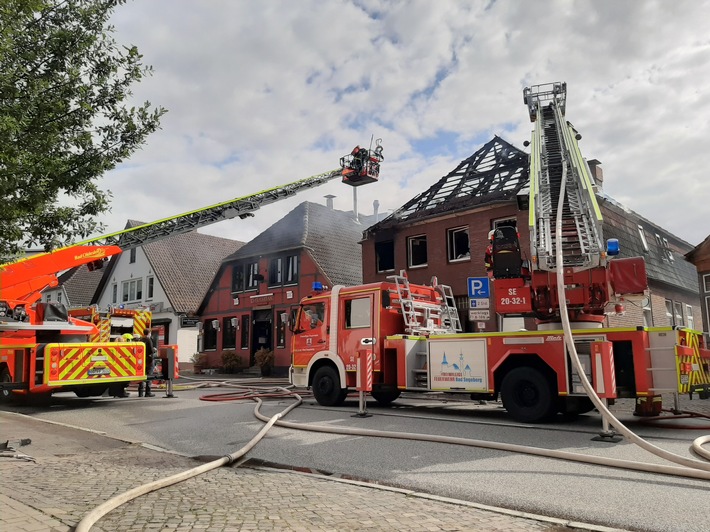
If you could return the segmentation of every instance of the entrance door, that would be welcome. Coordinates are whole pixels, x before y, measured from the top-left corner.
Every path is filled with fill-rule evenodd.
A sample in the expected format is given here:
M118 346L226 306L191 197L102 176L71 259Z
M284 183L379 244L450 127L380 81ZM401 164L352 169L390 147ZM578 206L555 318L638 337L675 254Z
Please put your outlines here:
M273 325L273 314L271 309L253 311L252 344L250 359L250 366L255 364L254 354L262 347L270 351L273 347L272 335Z

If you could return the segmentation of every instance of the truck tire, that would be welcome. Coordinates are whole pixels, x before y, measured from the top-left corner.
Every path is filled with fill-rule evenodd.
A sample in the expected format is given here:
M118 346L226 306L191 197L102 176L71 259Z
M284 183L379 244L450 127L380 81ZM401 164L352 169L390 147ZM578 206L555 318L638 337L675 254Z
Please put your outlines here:
M339 406L343 404L347 395L347 390L342 390L338 372L331 366L322 366L316 372L313 379L312 386L313 393L316 400L321 406Z
M401 390L381 390L377 391L373 390L370 395L382 406L388 406L394 401L401 395Z
M4 367L0 373L0 382L7 383L13 382L8 369ZM9 402L11 399L12 391L7 389L2 389L0 392L0 402Z
M501 398L504 406L508 412L515 420L525 423L536 423L549 420L558 410L557 394L554 385L540 370L530 367L519 367L512 370L504 377L501 387Z

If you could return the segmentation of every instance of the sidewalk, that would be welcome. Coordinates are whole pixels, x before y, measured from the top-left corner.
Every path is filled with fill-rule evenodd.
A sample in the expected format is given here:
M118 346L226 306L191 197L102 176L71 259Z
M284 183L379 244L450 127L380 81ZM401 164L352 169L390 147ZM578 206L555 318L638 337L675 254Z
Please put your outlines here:
M311 474L265 468L247 464L241 467L223 467L124 504L97 522L93 531L205 531L273 530L292 531L402 530L410 531L467 530L494 531L532 531L611 530L606 528L527 514L397 489ZM136 486L192 468L201 463L194 459L149 448L139 443L120 441L94 432L43 422L27 416L0 412L0 443L9 440L21 452L34 458L37 462L0 457L0 530L11 532L50 531L72 531L84 515L103 502ZM19 440L31 438L31 445L19 447Z

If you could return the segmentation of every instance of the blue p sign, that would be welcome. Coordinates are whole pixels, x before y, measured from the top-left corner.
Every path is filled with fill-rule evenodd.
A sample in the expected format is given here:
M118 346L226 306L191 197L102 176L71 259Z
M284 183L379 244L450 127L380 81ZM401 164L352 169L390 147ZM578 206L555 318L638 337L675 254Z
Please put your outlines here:
M468 292L469 298L490 298L489 279L486 277L480 277L478 278L468 278Z

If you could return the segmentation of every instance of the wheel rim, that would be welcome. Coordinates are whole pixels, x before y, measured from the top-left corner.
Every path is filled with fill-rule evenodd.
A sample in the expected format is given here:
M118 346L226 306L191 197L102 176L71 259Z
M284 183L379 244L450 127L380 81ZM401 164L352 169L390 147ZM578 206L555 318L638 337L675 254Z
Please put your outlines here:
M518 404L524 407L534 407L540 402L540 395L539 391L535 385L529 381L522 381L516 389L515 397Z
M329 377L324 377L319 380L318 387L319 391L324 395L328 395L332 393L334 389L334 384L333 380Z

